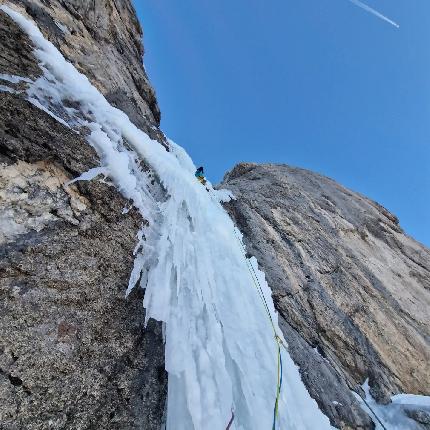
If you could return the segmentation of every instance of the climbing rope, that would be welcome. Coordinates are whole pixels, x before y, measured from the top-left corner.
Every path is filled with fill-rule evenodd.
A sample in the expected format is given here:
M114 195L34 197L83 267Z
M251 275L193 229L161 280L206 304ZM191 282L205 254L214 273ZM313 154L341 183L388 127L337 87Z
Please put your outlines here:
M226 430L229 430L234 420L234 411L233 408L231 412L232 414L231 418L226 428Z
M266 300L260 283L259 283L257 275L253 266L250 261L246 256L246 251L234 228L234 233L246 262L246 264L253 280L253 282L257 289L273 329L278 351L278 368L277 385L275 402L273 416L273 421L272 430L276 430L276 423L278 415L279 400L282 386L282 364L281 345L287 352L288 350L284 342L278 335ZM388 430L384 424L373 409L369 404L364 397L360 396L365 404L379 423L383 430Z
M246 255L246 250L236 232L235 227L233 231L242 253L254 284L257 290L266 312L270 321L274 334L275 341L277 342L278 367L276 395L274 409L272 430L276 430L276 423L278 415L279 402L282 385L282 361L281 346L287 351L289 350L277 333L264 293L254 268L250 261ZM361 397L363 401L380 424L384 430L388 430L368 403L365 398ZM234 419L234 413L232 410L232 416L226 430L229 430ZM207 187L208 192L210 191Z
M258 292L270 321L274 334L275 339L277 343L278 355L278 364L277 385L274 409L272 430L276 430L276 423L278 415L279 400L282 386L282 364L281 345L287 352L288 350L284 342L278 335L262 288L254 268L250 261L247 257L245 248L236 233L234 228L234 233L246 262L249 271L254 284ZM379 423L383 430L388 430L387 428L364 397L360 396L365 404Z
M235 227L233 229L234 235L239 245L247 267L258 293L268 317L272 327L277 347L277 360L278 364L277 375L277 381L275 401L273 415L273 419L272 430L276 430L276 424L278 416L279 402L282 385L282 364L281 345L288 353L288 349L283 340L279 337L267 302L262 288L255 270L250 261L246 256L246 252L245 248L237 234ZM232 410L232 417L226 430L229 429L234 419L234 414Z
M381 420L370 405L363 396L361 396L356 390L356 392L361 398L365 404L369 409L373 415L379 423L383 429L384 430L388 430L386 426L385 426Z
M246 262L247 267L250 273L251 277L260 297L271 324L274 334L274 338L277 344L277 383L275 401L273 415L273 419L272 430L276 430L276 424L278 416L279 402L282 385L282 362L281 345L287 352L288 350L285 344L278 334L268 305L262 288L254 268L251 262L246 256L246 252L244 246L237 235L234 228L234 233Z
M244 246L237 235L234 229L234 234L242 251L242 255L243 255L247 266L254 284L258 292L262 302L271 324L274 333L274 337L278 344L280 344L287 352L288 349L284 342L277 333L276 328L271 315L270 310L268 305L262 288L254 268L250 261L246 256L246 252Z
M278 342L277 346L278 352L278 379L277 390L274 409L273 420L272 430L276 430L276 422L278 415L278 408L280 395L282 387L282 359L281 350L279 342Z
M273 329L276 338L277 335L275 327L270 311L261 286L258 280L257 275L250 261L246 256L246 252L243 245L240 240L236 233L236 230L234 230L234 234L239 245L245 260L248 269L251 275L254 285L256 288L262 301L264 307L269 319Z

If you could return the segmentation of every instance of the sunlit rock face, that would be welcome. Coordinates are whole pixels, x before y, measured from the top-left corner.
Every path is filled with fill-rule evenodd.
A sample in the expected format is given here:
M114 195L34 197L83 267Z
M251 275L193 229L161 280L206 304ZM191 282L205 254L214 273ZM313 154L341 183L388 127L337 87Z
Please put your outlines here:
M403 233L396 217L380 205L357 193L350 191L330 179L308 171L283 165L261 165L245 163L238 165L225 176L222 186L232 191L236 199L226 206L244 235L249 253L256 256L272 290L275 304L284 322L283 326L293 357L301 367L302 376L311 392L326 413L340 425L355 428L361 423L367 428L355 401L349 397L349 389L355 389L369 377L372 395L381 402L388 401L391 395L401 392L429 395L430 355L429 340L430 270L430 250Z
M85 140L85 131L78 134L25 99L25 79L37 79L42 73L33 54L33 47L29 39L7 15L0 11L0 197L0 428L5 429L159 429L165 404L166 376L164 369L164 350L160 326L152 322L145 328L141 293L136 291L125 300L125 292L134 261L133 252L143 220L136 210L122 211L131 205L111 184L95 181L66 185L69 181L99 164L98 156ZM31 16L44 33L62 52L113 104L127 112L136 124L164 145L164 138L158 129L159 111L141 62L142 50L139 25L129 1L35 1L11 1L24 16ZM11 82L11 75L26 78L19 81Z

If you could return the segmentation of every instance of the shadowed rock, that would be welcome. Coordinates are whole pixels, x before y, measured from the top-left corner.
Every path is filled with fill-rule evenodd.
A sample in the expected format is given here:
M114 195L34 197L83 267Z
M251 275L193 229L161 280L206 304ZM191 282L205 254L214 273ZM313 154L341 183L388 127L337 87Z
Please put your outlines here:
M130 204L111 186L96 179L67 186L67 182L99 163L97 155L85 139L27 101L21 91L19 95L0 91L0 427L5 430L40 429L159 429L164 409L167 377L164 368L164 349L160 325L152 321L145 329L141 293L136 291L126 300L125 293L133 263L133 250L137 242L137 233L144 221L135 209L122 213ZM109 38L87 15L86 26L94 25L98 46L88 30L78 34L84 40L76 44L54 23L63 18L70 31L83 28L84 23L67 9L80 10L69 1L64 9L59 2L27 2L20 2L55 43L61 44L69 59L79 60L81 70L95 70L92 64L103 51L113 66L92 81L108 94L115 91L112 74L117 64L117 73L134 66L144 80L143 67L138 63L141 54L139 34L123 33L118 44L129 50L120 60L107 49ZM30 41L4 13L0 12L0 73L35 78L42 73L33 55ZM128 97L148 115L140 120L149 130L157 123L144 99L153 97L152 91L130 86ZM129 13L122 11L124 20L130 19L137 31L138 25L129 2L103 2L104 8L99 10L98 19L104 18L106 28L114 12L114 3L120 3ZM97 52L84 58L80 49L84 46ZM13 89L24 89L21 84L15 85L5 81ZM115 31L121 31L120 22Z
M142 43L142 30L131 2L127 0L66 0L13 0L12 3L19 7L20 12L26 13L33 18L46 38L52 42L68 60L82 73L86 75L91 82L107 99L112 104L125 112L135 124L154 139L166 144L164 135L158 128L160 120L160 112L153 88L150 84L142 63L144 51Z

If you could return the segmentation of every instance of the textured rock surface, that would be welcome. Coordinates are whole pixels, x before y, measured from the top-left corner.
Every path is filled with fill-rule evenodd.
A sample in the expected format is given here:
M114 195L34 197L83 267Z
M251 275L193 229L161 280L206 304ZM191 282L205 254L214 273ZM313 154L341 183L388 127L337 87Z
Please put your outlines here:
M408 416L418 423L420 423L424 428L425 430L430 429L430 413L420 410L409 410L406 412Z
M0 102L0 428L9 430L34 429L159 429L165 401L166 379L160 326L152 322L145 330L141 298L137 292L126 300L124 293L132 266L136 235L143 221L133 209L124 215L122 209L129 205L112 186L96 180L66 187L68 181L98 164L97 155L81 137L18 95L1 91ZM383 402L398 391L428 394L430 251L403 234L395 217L379 205L318 175L284 166L261 166L241 164L226 176L225 185L240 198L227 206L246 236L249 251L257 257L267 275L292 354L312 395L336 425L344 429L373 429L370 418L362 411L349 391L369 377L373 395ZM129 0L13 0L14 7L35 20L47 38L115 105L125 111L138 126L163 145L166 140L158 128L160 111L142 65L141 30ZM8 17L0 12L0 73L36 78L41 72L33 56L30 41ZM428 415L419 409L410 413L416 421L428 426ZM22 89L25 83L12 84L0 78L0 85Z
M0 428L6 430L41 429L159 429L165 401L166 379L160 326L152 322L145 330L142 299L137 292L126 300L124 296L133 262L133 250L137 241L136 235L144 220L134 211L122 214L123 207L130 206L112 186L96 180L66 187L66 182L98 164L97 155L82 136L73 132L17 94L0 92ZM85 2L16 1L24 6L46 33L74 63L91 76L94 83L109 97L120 88L126 91L136 118L143 113L139 124L151 130L157 123L157 110L152 91L148 85L140 61L141 49L137 22L128 1ZM0 72L34 78L41 72L33 56L30 41L6 15L0 12ZM73 34L65 34L53 27L52 19L61 19ZM135 66L142 86L127 80ZM126 81L117 80L116 74L123 74ZM119 54L120 46L124 50L122 60ZM162 135L154 130L153 137Z
M249 252L257 258L268 279L276 306L281 315L293 358L301 367L302 375L311 393L336 424L341 424L342 428L371 428L347 391L360 385L369 377L372 395L382 402L389 400L390 395L401 392L430 395L429 377L430 373L429 319L430 291L430 250L403 234L396 217L376 203L339 185L330 179L305 170L281 165L239 164L226 175L222 186L233 191L238 199L226 205L244 235ZM331 401L337 401L342 405L334 405Z
M36 22L43 33L79 71L85 74L111 104L124 111L134 123L154 138L164 142L164 136L158 129L160 113L153 89L142 66L143 46L141 41L142 31L130 0L13 0L6 3L15 5L17 10L32 17ZM18 74L28 76L22 69Z

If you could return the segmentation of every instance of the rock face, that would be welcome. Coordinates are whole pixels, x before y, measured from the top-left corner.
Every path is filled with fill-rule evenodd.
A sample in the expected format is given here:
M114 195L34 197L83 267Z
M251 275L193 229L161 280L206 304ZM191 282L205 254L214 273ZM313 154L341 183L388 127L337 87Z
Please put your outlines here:
M161 327L152 322L145 329L141 295L137 292L126 300L124 296L133 263L133 250L137 242L137 233L144 221L136 211L122 212L131 205L111 185L95 180L67 186L67 182L99 164L98 156L81 135L75 133L29 102L22 95L1 91L0 97L0 428L6 430L41 429L159 429L165 404L166 381ZM158 129L159 111L141 63L140 28L129 1L35 1L13 1L19 11L31 15L48 38L116 105L127 112L136 123L162 144L165 138ZM42 72L33 56L30 41L8 16L0 11L0 74L15 75L35 79ZM0 85L18 88L24 83L13 84L0 79Z
M43 73L33 55L31 42L6 14L0 12L0 281L0 430L84 429L160 429L167 391L161 327L152 321L145 329L141 294L136 291L127 300L124 295L132 267L137 234L144 221L135 210L122 211L131 205L112 186L97 179L66 185L72 179L100 164L96 153L87 143L83 132L79 135L24 98L25 81L12 82L6 75L35 79ZM267 276L291 353L312 396L337 427L357 430L374 429L370 417L363 412L351 392L369 376L373 395L382 402L398 392L429 394L429 325L430 251L402 233L396 218L379 205L317 174L284 166L240 164L227 175L223 184L239 198L226 206L244 234L249 252L256 256ZM130 0L15 0L8 3L35 21L45 36L116 106L127 113L135 124L164 146L167 140L159 129L160 111L142 64L141 30ZM417 408L408 414L425 428L429 426L429 414Z
M283 165L259 165L246 163L238 165L225 176L222 187L231 190L237 199L226 205L244 235L249 253L255 256L266 274L294 360L301 368L301 374L310 392L335 425L345 428L373 428L367 416L361 412L348 389L355 389L369 377L372 395L379 401L387 402L392 394L403 392L430 395L429 377L430 373L429 319L430 293L430 250L404 234L399 226L397 218L377 203L344 188L332 180L308 171Z
M142 65L143 47L141 40L142 31L130 0L14 0L7 3L17 5L17 9L33 18L42 32L80 72L86 75L94 86L104 95L111 104L124 111L135 124L156 140L164 141L164 135L157 129L160 119L160 111L152 88ZM3 61L8 63L9 57L5 56Z

